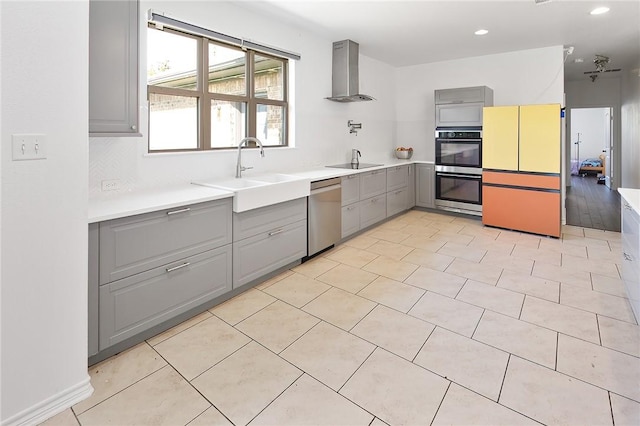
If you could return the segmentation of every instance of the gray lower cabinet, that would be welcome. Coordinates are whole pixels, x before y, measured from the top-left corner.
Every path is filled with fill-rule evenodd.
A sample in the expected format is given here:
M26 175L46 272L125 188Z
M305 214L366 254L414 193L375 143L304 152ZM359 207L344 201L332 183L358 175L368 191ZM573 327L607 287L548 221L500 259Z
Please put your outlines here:
M360 173L360 188L359 199L363 200L383 194L387 191L386 182L386 169L381 169L368 172Z
M387 171L387 182L386 205L386 218L397 214L407 209L407 205L409 204L408 197L409 178L414 176L410 172L410 165L401 165L388 168Z
M345 238L350 235L360 230L360 206L358 202L342 207L342 238Z
M138 120L138 91L139 13L139 4L136 0L120 1L90 0L89 8L89 136L140 136Z
M629 301L637 321L640 321L640 215L631 206L627 200L623 198L622 203L622 249L623 253L622 268L622 278Z
M430 208L435 208L435 167L431 164L416 164L416 206Z
M387 179L386 188L387 192L393 191L399 189L405 188L408 186L409 174L409 165L402 165L388 168L387 171L386 181Z
M231 207L231 198L212 202L202 203L112 220L100 223L100 285L126 277L232 242Z
M408 177L407 196L407 204L406 209L412 209L416 204L416 179L415 164L410 164L408 170L409 179Z
M407 200L408 196L408 191L407 187L395 190L387 193L386 196L386 216L389 217L397 214L406 210L408 202Z
M307 236L306 221L299 221L294 223L244 239L233 244L234 265L233 270L233 287L237 288L261 277L279 268L287 265L306 256Z
M104 349L202 304L232 290L232 253L231 244L225 246L123 279L104 285L100 287L100 350Z
M359 203L360 215L360 229L363 229L372 225L386 218L386 193L381 195L364 200Z
M89 229L88 324L89 330L88 343L90 356L214 299L232 289L232 209L231 198L227 198L90 224Z
M275 270L302 258L307 255L307 199L305 197L240 213L233 213L233 272L233 289L237 288L263 276Z
M360 201L360 176L356 174L341 177L341 191L342 201L341 205L344 206Z
M88 325L88 355L92 356L98 353L99 349L99 223L90 223L88 233Z

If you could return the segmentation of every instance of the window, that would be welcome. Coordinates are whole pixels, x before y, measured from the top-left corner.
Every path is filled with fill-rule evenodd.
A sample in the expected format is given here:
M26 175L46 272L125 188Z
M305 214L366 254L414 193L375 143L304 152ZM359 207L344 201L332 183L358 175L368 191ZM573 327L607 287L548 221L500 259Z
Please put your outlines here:
M149 110L149 152L174 151L196 151L235 148L244 137L251 136L256 137L267 147L288 146L287 129L287 81L288 59L246 48L242 48L203 36L195 35L165 27L161 30L150 24L147 31L147 71Z

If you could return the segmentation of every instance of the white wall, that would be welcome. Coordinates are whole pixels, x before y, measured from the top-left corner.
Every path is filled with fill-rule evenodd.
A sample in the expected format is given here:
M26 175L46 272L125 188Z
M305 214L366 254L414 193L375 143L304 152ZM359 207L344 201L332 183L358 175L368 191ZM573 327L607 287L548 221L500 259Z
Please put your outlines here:
M620 112L621 98L621 83L619 77L609 78L600 78L593 82L589 79L585 77L584 79L575 81L568 81L565 83L566 101L566 107L569 111L575 108L608 107L612 107L614 120L612 128L614 143L614 151L612 155L613 176L611 182L611 189L617 189L620 185L620 172L622 171L620 167L621 127L621 116ZM571 114L569 114L567 125L571 129ZM570 156L566 155L567 166L569 168ZM569 145L567 145L567 155L569 152Z
M231 35L250 39L299 53L303 59L294 63L295 87L292 112L295 116L294 148L267 149L265 159L250 151L243 153L243 163L255 169L245 172L245 176L268 171L301 169L348 161L352 147L362 151L362 161L378 161L392 158L394 144L395 99L393 89L393 67L360 55L360 92L376 97L376 101L342 104L323 99L331 94L331 57L333 40L323 39L300 28L266 19L239 4L213 2L141 1L142 16L141 69L145 69L146 11L151 8L172 17ZM141 123L142 138L91 138L89 148L89 194L99 193L102 179L121 179L122 191L208 178L230 178L235 174L236 151L178 154L147 154L146 73L141 72ZM349 134L347 123L350 119L363 124L357 136Z
M609 108L575 108L570 111L571 119L571 129L569 141L571 148L571 159L576 160L578 151L575 143L578 139L578 132L580 135L579 160L582 161L588 158L598 158L602 153L603 149L608 148L608 140L604 140L607 134Z
M2 200L1 235L1 361L2 379L0 392L1 420L3 425L16 423L35 424L52 414L87 396L91 391L87 369L87 146L88 2L1 2L1 23L0 28L2 59L0 67L2 94L0 103ZM17 133L46 133L47 160L12 162L11 157L11 135Z
M434 137L435 123L434 90L459 87L488 86L494 90L494 105L509 105L563 103L563 56L562 46L528 50L399 68L396 73L397 118L397 144L414 147L414 158L424 160L434 160Z
M621 143L621 187L640 189L640 63L634 69L623 74L621 88Z

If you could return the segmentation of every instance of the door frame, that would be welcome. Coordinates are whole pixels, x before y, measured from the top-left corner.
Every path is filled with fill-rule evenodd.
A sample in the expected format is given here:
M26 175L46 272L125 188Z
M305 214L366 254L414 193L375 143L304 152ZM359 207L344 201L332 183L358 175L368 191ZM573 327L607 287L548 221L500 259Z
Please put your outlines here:
M576 105L570 106L566 106L567 113L565 117L566 122L565 127L566 140L565 149L565 165L567 172L565 178L565 187L571 187L571 145L570 141L571 119L571 110L576 109L610 108L612 116L612 122L610 127L612 133L614 154L612 159L614 174L611 184L610 190L617 190L621 183L621 158L620 154L621 146L620 134L621 130L621 126L620 119L621 109L619 105L594 104L582 106Z

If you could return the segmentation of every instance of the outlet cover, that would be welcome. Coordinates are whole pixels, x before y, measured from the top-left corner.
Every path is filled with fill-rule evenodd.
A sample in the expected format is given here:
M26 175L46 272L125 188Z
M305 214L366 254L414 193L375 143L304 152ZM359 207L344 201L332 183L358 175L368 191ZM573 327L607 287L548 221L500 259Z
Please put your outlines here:
M121 183L119 179L114 179L110 180L103 180L101 181L101 185L102 191L110 191L119 190L121 187Z

